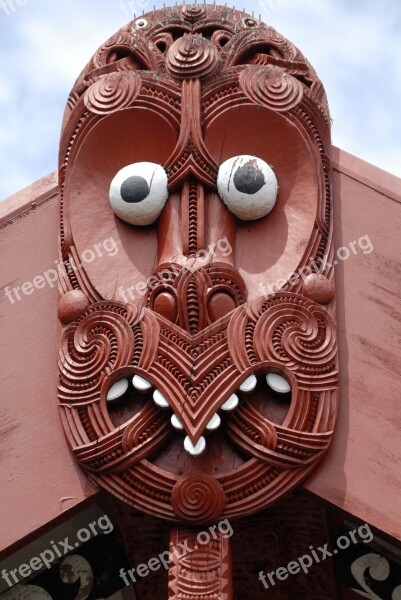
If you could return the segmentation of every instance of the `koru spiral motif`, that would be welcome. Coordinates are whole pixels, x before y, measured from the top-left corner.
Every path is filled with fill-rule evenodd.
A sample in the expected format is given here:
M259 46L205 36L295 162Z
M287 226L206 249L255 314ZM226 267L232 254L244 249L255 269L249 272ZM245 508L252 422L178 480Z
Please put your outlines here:
M329 111L323 86L305 57L274 29L237 10L211 5L192 5L155 11L129 23L99 49L75 84L66 106L60 148L60 255L64 265L60 281L59 404L65 435L76 459L94 481L122 501L149 515L193 526L246 515L269 506L300 483L314 469L330 444L338 407L338 375L333 258Z

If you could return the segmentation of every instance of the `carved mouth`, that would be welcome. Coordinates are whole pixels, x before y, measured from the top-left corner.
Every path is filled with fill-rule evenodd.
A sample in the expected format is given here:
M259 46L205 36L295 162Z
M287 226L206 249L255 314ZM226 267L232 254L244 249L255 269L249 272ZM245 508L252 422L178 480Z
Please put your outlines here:
M227 414L233 412L241 403L246 401L257 406L276 422L282 422L291 402L291 385L283 375L273 371L269 371L262 375L251 374L239 385L237 390L229 396L211 418L202 433L194 443L188 435L185 436L183 443L184 448L188 454L194 457L200 456L205 450L207 445L206 439L207 435L220 429L222 421ZM116 426L120 426L140 410L144 401L152 402L159 408L167 412L173 410L169 401L161 391L146 378L135 373L133 377L129 376L122 377L113 383L109 388L106 395L106 400L110 417ZM172 430L185 432L185 427L178 414L173 411L170 418Z

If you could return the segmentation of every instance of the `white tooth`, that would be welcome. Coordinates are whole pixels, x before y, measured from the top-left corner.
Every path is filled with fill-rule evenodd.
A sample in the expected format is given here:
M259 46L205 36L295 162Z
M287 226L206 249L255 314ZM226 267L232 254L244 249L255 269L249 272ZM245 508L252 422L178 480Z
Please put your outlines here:
M217 430L221 423L221 419L219 415L216 413L211 419L207 425L206 428L208 430Z
M221 407L221 409L228 412L233 410L238 406L239 400L237 395L236 394L232 394L228 399Z
M138 375L135 375L132 380L132 383L135 388L139 391L144 392L149 390L152 386L152 384L144 378Z
M200 437L196 445L194 446L192 442L188 436L187 436L184 441L184 448L190 455L194 456L198 456L205 450L206 446L206 442L204 436Z
M290 392L291 388L289 384L285 378L275 373L268 373L266 376L267 383L271 389L277 393L286 394Z
M255 375L251 375L240 385L239 390L243 392L248 393L254 390L257 384L257 379Z
M174 414L173 414L171 418L171 423L174 428L178 430L182 430L184 428L182 423L178 417Z
M159 390L155 390L153 394L153 399L156 404L157 405L162 408L166 408L169 407L169 404L165 397L163 396Z
M107 394L107 402L111 402L115 401L119 399L124 395L128 388L129 383L127 378L123 378L112 385Z

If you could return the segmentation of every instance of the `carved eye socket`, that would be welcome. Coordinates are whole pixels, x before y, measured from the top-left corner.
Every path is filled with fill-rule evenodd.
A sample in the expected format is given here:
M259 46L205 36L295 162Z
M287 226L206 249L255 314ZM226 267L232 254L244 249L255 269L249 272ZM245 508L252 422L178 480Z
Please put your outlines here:
M119 171L112 181L109 194L110 203L113 210L118 217L129 224L143 226L152 224L159 216L168 198L167 179L166 173L160 165L148 162L139 162L125 167Z
M259 158L247 155L233 157L227 160L220 166L217 181L218 193L231 212L235 214L239 219L247 221L261 218L267 215L273 208L276 202L278 189L277 179L272 169L266 162Z

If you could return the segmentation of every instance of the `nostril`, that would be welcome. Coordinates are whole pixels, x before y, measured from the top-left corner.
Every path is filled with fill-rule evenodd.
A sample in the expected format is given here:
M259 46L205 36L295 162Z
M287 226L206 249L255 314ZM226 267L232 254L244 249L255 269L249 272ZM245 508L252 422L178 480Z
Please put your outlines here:
M164 291L159 293L154 300L153 307L154 311L167 319L171 322L175 322L177 318L177 303L175 298L169 291Z
M235 300L227 293L222 291L220 291L211 295L208 302L208 307L209 317L211 322L215 322L220 318L224 316L236 308Z

